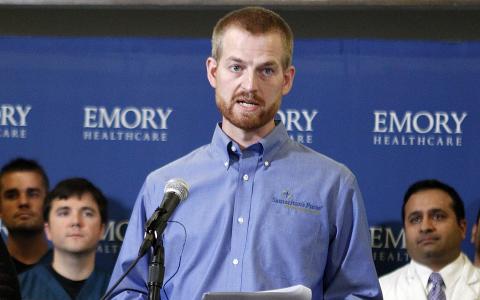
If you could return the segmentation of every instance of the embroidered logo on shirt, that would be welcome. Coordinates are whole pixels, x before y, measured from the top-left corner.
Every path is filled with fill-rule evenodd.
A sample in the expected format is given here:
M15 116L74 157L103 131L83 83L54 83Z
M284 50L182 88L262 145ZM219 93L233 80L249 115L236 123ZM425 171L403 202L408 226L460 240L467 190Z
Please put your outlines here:
M294 209L305 213L312 214L319 214L321 207L317 205L312 204L311 202L305 201L296 201L294 195L288 190L286 189L281 192L279 197L274 196L272 202L277 205L283 205L287 209Z

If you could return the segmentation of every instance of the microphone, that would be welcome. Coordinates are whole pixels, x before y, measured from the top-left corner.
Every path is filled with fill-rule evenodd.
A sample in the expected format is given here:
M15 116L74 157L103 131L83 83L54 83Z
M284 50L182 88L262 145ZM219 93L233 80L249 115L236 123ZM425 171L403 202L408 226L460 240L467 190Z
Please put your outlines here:
M175 178L168 181L165 186L163 199L161 204L155 211L145 225L145 236L136 259L131 264L126 271L111 287L101 299L105 300L135 266L138 262L157 239L157 236L163 233L169 219L180 202L186 199L189 193L189 185L182 179ZM160 245L156 244L152 261L149 266L148 282L149 294L149 299L160 299L159 290L162 286L164 271L163 258L164 260L163 245L160 241Z
M163 233L167 225L169 219L178 205L189 196L189 186L183 179L175 178L167 181L165 186L163 199L161 204L155 211L150 218L145 224L145 238L139 250L139 256L143 256L156 238Z

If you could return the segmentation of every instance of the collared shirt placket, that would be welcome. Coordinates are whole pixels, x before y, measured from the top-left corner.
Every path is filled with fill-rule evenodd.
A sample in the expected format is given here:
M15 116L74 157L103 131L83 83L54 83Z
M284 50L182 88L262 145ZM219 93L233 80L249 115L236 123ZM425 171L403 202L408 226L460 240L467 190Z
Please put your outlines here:
M248 149L240 153L240 158L238 161L238 184L235 195L234 206L234 210L232 222L232 242L231 259L235 281L238 290L242 290L242 285L243 263L247 240L251 205L255 175L259 159L259 155L257 151Z

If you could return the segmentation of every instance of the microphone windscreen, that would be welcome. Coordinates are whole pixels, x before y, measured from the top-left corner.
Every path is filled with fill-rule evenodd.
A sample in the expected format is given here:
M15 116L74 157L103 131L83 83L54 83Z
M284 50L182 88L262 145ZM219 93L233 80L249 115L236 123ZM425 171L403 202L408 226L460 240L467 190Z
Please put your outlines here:
M179 197L181 201L185 200L188 196L189 192L189 187L187 183L182 179L178 178L175 178L168 180L165 186L164 191L165 194L170 192L174 193Z

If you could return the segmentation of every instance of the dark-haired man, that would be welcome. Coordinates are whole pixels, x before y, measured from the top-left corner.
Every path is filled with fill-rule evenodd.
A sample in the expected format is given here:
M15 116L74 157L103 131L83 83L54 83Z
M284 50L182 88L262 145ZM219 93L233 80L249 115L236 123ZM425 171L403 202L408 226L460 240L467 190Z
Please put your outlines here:
M473 225L471 237L471 241L473 244L475 249L474 256L474 265L479 268L480 268L480 209L478 210L476 221L474 225Z
M53 261L51 265L38 265L19 276L22 295L22 299L75 299L79 300L88 299L100 299L108 286L109 275L95 268L95 260L97 245L103 236L107 219L107 202L101 191L88 180L81 178L72 178L60 182L47 196L44 210L45 224L45 231L48 238L53 244Z
M214 28L212 40L212 56L206 60L207 77L215 92L216 104L222 115L222 122L217 125L211 143L150 174L147 179L135 205L112 278L112 283L116 281L136 257L142 241L145 222L159 205L165 183L172 178L182 178L191 185L189 198L180 204L161 238L165 247L165 273L161 299L201 299L203 293L210 291L255 291L273 289L301 284L310 288L314 299L380 299L381 294L371 252L369 234L363 202L355 176L343 165L291 140L284 125L274 119L283 98L291 89L295 72L292 62L293 36L289 26L280 16L269 10L257 7L250 7L234 11L220 20ZM150 255L146 255L112 294L119 299L139 299L147 295L146 285Z
M14 263L17 273L21 273L33 266L40 261L47 263L51 260L51 253L48 249L48 243L44 233L43 207L49 184L47 176L43 168L35 161L22 158L17 158L4 165L0 172L0 217L4 225L8 231L8 237L6 241L6 245Z
M407 250L411 258L411 263L380 278L384 299L389 300L403 299L476 300L480 299L480 272L461 251L461 243L466 235L466 227L465 212L463 202L458 193L451 187L437 180L422 180L411 185L404 196L402 211L402 217L404 226Z

